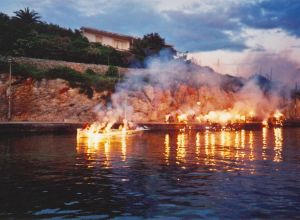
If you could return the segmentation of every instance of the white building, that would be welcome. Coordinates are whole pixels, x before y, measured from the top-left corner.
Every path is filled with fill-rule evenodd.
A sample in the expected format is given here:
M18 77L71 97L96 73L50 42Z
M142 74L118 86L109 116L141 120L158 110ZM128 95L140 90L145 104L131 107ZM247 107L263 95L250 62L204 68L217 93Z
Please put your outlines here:
M96 42L106 46L110 46L118 50L124 51L128 51L136 38L132 37L133 36L123 35L119 34L91 28L86 27L82 27L81 29L82 35L86 37L89 41L90 42Z

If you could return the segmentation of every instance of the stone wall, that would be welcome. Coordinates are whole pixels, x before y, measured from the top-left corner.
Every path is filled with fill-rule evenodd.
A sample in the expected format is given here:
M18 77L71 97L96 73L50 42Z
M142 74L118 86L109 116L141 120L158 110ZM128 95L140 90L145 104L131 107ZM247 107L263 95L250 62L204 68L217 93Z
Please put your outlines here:
M103 74L107 71L108 67L107 65L93 64L78 63L72 62L62 61L52 60L40 59L24 57L14 57L13 59L15 63L22 64L27 64L35 66L38 68L43 69L48 69L56 67L68 67L80 72L84 72L88 69L90 69L98 73L103 73ZM131 70L127 68L118 67L118 69L121 74L125 74L128 70L129 72Z

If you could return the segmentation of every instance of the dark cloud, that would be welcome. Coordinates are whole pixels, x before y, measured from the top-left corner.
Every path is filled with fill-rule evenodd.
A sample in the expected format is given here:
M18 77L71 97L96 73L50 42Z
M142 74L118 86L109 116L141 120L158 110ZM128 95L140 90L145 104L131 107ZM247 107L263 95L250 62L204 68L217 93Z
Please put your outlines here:
M256 46L252 48L251 49L252 52L266 52L266 50L262 45L258 44L256 44Z
M264 1L257 1L253 3L244 4L238 5L231 10L231 16L236 17L240 20L241 23L249 27L260 29L267 29L280 28L293 35L300 38L300 0L266 0Z
M168 11L163 13L169 18L171 24L169 29L171 33L168 35L172 41L180 43L185 50L196 51L207 51L220 49L224 49L236 51L239 51L247 48L243 41L242 37L237 37L239 32L241 31L241 26L232 21L227 17L225 13L221 14L217 17L214 13L194 13L194 14L177 11ZM236 35L234 40L231 34Z

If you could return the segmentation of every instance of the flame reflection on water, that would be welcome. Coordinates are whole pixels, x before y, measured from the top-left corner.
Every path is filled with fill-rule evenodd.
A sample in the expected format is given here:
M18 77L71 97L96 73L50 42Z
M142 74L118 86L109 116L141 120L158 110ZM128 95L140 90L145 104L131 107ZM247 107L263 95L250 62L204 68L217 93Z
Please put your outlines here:
M187 134L183 133L179 133L177 136L177 153L176 155L177 163L183 162L187 162L185 161L186 153L186 140Z
M110 148L111 148L110 144L110 140L111 139L107 138L104 145L104 154L106 159L105 160L104 164L106 168L109 168L110 166Z
M282 151L283 141L282 128L280 127L276 128L274 128L274 135L275 143L274 152L275 150L274 162L281 162L282 160Z
M267 133L268 129L265 127L263 127L262 132L262 156L263 160L267 160Z
M164 143L165 149L165 160L167 164L169 164L170 150L170 138L169 134L165 134L165 139Z
M166 165L170 165L175 163L184 169L187 163L192 163L207 166L209 170L225 170L227 171L248 169L251 173L255 171L255 161L266 160L271 160L276 163L282 162L283 132L283 128L278 128L263 128L261 132L257 131L247 131L243 130L237 131L226 131L214 132L210 131L200 132L178 132L180 133L170 132L162 135L151 136L151 134L145 133L139 139L132 138L130 145L128 142L130 138L124 135L114 139L108 137L100 141L90 140L84 139L77 142L77 152L88 155L88 159L94 159L98 155L103 155L103 165L107 168L112 167L111 161L115 160L120 157L122 162L128 162L133 156L133 154L148 153L147 149L133 148L135 141L145 141L152 148L156 147L156 158L161 158Z
M123 133L121 139L122 153L122 161L126 161L127 146L126 139L126 135L124 134Z

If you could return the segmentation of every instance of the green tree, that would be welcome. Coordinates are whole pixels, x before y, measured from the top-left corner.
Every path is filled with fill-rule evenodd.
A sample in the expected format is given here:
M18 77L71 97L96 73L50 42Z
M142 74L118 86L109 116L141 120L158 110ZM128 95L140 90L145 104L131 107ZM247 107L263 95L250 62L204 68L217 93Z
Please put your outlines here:
M0 31L1 29L0 36L0 53L6 55L11 48L11 46L13 43L13 38L12 34L13 32L13 28L11 24L10 26L10 18L6 14L0 13Z
M168 54L172 55L176 52L174 48L171 46L166 44L164 39L157 33L149 33L151 34L144 35L144 37L135 40L131 48L131 53L134 54L136 60L140 62L143 67L143 63L147 57L154 56L158 55L163 49L167 49L170 53Z
M24 23L29 24L39 23L41 18L37 12L33 10L30 10L28 7L24 9L25 10L21 9L18 11L14 12L16 16L14 18Z

